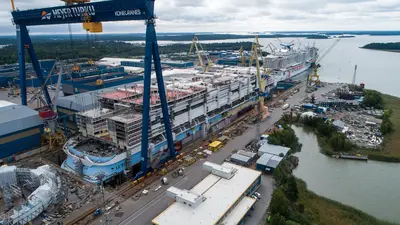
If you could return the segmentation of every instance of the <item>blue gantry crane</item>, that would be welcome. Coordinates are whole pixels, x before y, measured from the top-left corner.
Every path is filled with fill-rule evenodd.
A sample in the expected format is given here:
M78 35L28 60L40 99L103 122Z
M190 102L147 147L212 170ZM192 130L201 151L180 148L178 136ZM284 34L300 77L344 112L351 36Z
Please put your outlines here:
M146 29L145 60L144 83L142 122L141 161L141 171L135 176L138 177L144 175L148 172L149 158L149 152L148 133L150 113L150 91L152 64L154 61L154 65L161 103L164 123L170 157L175 158L175 152L167 101L164 84L157 40L155 28L155 23L154 6L155 0L112 0L97 2L90 2L90 0L63 0L73 4L68 4L63 6L26 10L15 10L14 1L11 0L13 10L12 12L13 22L16 26L20 77L21 98L23 106L27 104L26 80L25 61L25 48L29 54L34 69L38 78L44 87L44 96L49 107L53 106L45 83L38 59L35 53L27 27L30 26L82 23L85 29L92 32L98 32L102 30L102 22L140 20L145 21Z

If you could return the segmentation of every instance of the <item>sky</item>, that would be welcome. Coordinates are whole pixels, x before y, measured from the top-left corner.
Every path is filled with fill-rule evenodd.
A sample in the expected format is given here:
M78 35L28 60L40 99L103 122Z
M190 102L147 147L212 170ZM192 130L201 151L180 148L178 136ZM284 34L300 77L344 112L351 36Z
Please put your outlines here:
M228 32L232 33L247 32L294 31L358 30L400 30L400 0L155 0L155 12L158 17L157 24L157 32ZM104 33L143 33L145 29L143 21L128 21L126 22L104 23L103 28ZM11 5L10 0L0 0L0 34L15 34L15 28L11 22ZM53 0L15 0L16 7L20 10L63 5L61 1ZM45 34L68 33L68 25L58 25L56 26L39 26L30 28L32 34ZM73 33L85 33L80 25L76 24L72 26Z

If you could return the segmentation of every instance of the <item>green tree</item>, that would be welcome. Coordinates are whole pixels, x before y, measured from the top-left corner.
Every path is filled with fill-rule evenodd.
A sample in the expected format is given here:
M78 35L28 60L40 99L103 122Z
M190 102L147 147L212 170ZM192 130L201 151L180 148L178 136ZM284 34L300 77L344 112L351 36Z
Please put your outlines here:
M273 215L272 215L270 223L272 224L270 225L286 225L286 222L285 217L284 217L278 213Z
M287 199L282 189L280 188L278 188L273 192L269 208L272 215L279 214L285 217L287 217L289 214L290 201Z
M334 130L331 124L325 123L320 123L317 127L317 129L318 133L324 136L330 136Z
M385 135L386 134L388 134L392 132L393 130L393 125L391 121L389 120L385 121L383 121L383 124L382 122L380 129L381 133Z
M285 225L300 225L300 224L291 220L287 220L285 223Z
M384 112L383 116L382 117L383 120L388 120L392 114L393 112L393 111L390 107L389 109L385 109Z
M349 151L353 148L353 144L351 143L347 140L346 139L345 135L341 133L334 132L331 136L328 141L329 143L335 151Z
M299 192L297 187L297 183L294 177L292 176L290 176L288 180L286 192L286 196L289 197L287 198L293 202L297 201L298 200L298 196Z
M363 105L370 107L381 108L383 107L383 101L382 94L379 92L375 90L365 90L364 93Z
M287 160L283 160L274 171L273 173L273 177L279 186L280 185L287 183L289 177L291 173L291 168L290 164Z

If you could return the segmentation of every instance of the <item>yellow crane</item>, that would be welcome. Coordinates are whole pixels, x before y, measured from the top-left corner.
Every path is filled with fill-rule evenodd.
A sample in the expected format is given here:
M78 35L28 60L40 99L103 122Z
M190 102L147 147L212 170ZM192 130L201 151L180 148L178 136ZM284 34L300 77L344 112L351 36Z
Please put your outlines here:
M207 66L204 65L203 58L201 54L202 53L204 53L204 50L200 42L199 41L198 37L195 35L193 38L191 46L189 51L187 55L190 56L190 55L193 51L193 49L195 49L197 54L200 65L203 71L204 72L208 72L208 70L212 65L212 61L207 57L209 56L205 55L207 62Z
M240 50L240 55L242 66L246 66L246 61L243 53L244 51L243 47L242 45L240 49L239 52Z
M263 78L262 80L261 73L259 59L259 51L261 51L261 48L259 42L258 36L255 37L256 42L252 46L252 51L253 55L252 60L256 58L256 77L259 91L258 94L258 100L257 98L258 104L258 114L259 118L257 122L256 129L256 139L258 140L261 134L261 131L260 124L265 118L269 116L268 109L265 105L264 102L265 86L265 82Z
M332 49L338 44L341 39L342 38L337 38L331 46L324 52L322 56L317 59L314 65L313 71L314 72L310 74L308 78L308 82L306 82L310 85L313 81L317 85L321 84L320 83L320 81L318 71L319 64ZM315 45L315 42L314 43Z

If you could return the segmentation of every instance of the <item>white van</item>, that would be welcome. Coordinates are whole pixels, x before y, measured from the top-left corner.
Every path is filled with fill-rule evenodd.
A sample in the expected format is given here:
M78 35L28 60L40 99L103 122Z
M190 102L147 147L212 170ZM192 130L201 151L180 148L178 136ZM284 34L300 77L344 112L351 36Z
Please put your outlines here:
M289 108L290 106L290 104L286 104L282 106L282 109L285 110Z

